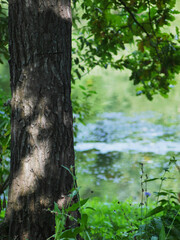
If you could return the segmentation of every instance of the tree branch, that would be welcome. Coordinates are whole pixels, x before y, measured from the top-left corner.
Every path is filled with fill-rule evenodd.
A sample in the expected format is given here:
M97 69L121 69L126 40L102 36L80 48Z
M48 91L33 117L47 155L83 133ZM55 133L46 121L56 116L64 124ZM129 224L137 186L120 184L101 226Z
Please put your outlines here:
M135 17L131 10L129 8L124 2L123 0L118 0L125 8L127 11L131 16L136 24L145 32L148 37L150 37L149 33L147 32L145 28L141 25Z
M143 26L143 25L140 24L132 12L123 0L118 0L125 8L127 11L131 16L135 22L146 34L149 38L151 38L150 34L149 34ZM156 38L157 44L158 46L158 41L154 30L152 24L150 13L150 5L148 6L149 8L149 19L150 23L153 33ZM154 46L150 43L151 46L155 49L158 59L160 60L161 58L159 54L158 50L156 46Z

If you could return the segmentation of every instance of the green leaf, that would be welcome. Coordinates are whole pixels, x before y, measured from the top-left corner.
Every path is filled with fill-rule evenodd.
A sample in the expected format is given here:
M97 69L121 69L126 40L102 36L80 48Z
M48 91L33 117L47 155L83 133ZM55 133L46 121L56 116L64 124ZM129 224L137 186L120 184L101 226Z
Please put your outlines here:
M86 207L82 209L86 209L91 210L93 211L96 211L94 208L90 207Z
M159 235L159 240L166 240L166 237L164 225L163 224Z
M155 208L148 213L147 214L144 218L147 218L163 211L164 211L164 207L160 206L159 206Z
M75 227L77 228L72 228L68 230L66 230L63 232L62 233L60 237L63 238L73 238L71 237L75 238L77 235L78 234L81 232L81 228L79 227Z
M79 64L79 58L75 58L74 60L75 64Z
M164 199L162 199L157 202L161 203L161 205L168 204L168 201Z
M177 160L176 161L175 157L174 157L170 159L169 165L174 164L176 164Z
M90 198L85 198L87 199L84 199L76 203L75 203L71 206L64 210L67 212L70 212L75 211L79 208L81 208L84 204L85 206L85 204L89 199Z
M75 71L79 79L81 79L81 75L77 69Z
M64 168L73 176L72 171L71 173L70 169L63 165L60 165Z
M95 91L89 91L89 93L93 94L97 94L97 92Z
M168 194L168 192L155 192L153 193L157 196L167 196Z
M80 221L82 225L83 224L84 227L87 226L88 216L87 214L83 214L82 213Z
M86 90L86 88L84 86L80 85L79 86L80 88L84 90Z
M178 41L180 34L179 29L176 25L176 37Z
M143 182L144 184L144 182L148 182L152 181L159 180L159 178L151 178L153 179L148 179Z
M61 212L59 208L57 203L55 201L54 203L54 211L60 214L61 214Z

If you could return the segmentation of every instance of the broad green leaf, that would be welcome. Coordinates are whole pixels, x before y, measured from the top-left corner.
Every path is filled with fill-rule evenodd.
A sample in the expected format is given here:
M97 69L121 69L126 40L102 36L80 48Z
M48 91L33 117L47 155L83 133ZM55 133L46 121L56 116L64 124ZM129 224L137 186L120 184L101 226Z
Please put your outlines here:
M68 230L63 231L61 235L59 236L62 238L70 238L74 237L74 239L77 235L77 234L81 232L81 227L75 227L77 228L72 228Z
M155 208L148 213L147 214L144 218L147 218L163 211L164 211L164 207L160 206L159 206Z
M85 198L87 199L84 199L79 202L75 203L71 206L64 210L67 212L75 211L79 208L81 208L84 204L85 206L85 204L89 199L90 198Z

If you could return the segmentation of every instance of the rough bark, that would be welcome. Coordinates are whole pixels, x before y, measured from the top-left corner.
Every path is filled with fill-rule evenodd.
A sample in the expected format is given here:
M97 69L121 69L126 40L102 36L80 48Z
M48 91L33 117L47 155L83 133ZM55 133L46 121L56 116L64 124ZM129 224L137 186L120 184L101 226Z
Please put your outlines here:
M71 17L70 0L9 0L9 31L10 69L12 98L11 105L12 109L11 120L11 152L10 185L7 212L6 213L6 220L9 225L9 239L25 240L44 240L51 236L54 232L54 217L47 208L52 209L55 201L61 205L72 187L73 181L72 177L63 165L69 168L74 165L73 135L72 124L72 112L70 96L71 88L70 80L71 76Z

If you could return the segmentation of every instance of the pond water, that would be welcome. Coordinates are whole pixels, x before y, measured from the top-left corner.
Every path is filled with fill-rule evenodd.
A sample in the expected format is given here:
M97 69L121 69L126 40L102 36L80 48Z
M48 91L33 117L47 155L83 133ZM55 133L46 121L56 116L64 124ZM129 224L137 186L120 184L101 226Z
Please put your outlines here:
M123 200L130 197L138 201L141 194L140 180L141 172L141 163L143 163L144 175L147 174L148 178L161 177L164 171L163 169L167 167L170 159L173 155L177 159L179 165L180 153L180 115L175 119L164 119L161 114L153 112L145 112L130 116L120 113L105 113L99 116L96 122L90 123L85 126L81 124L78 125L79 132L75 140L76 160L76 169L81 196L85 197L98 196L103 199L110 200L116 199ZM166 174L166 178L172 178L163 182L163 188L170 189L177 191L180 183L179 174L176 166L172 166L170 172ZM160 184L160 180L156 180L148 183L148 192L158 191Z

